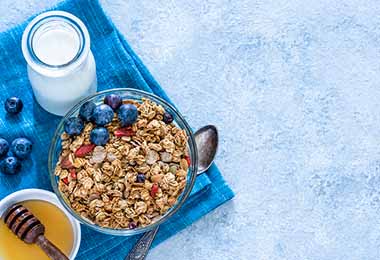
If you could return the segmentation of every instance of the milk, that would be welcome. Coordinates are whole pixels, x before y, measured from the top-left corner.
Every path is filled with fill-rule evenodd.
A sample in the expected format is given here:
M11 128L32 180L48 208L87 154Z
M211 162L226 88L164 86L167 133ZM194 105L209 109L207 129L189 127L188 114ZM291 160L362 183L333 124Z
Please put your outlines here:
M96 93L97 88L96 71L96 67L94 57L90 49L90 40L87 30L83 24L78 18L67 13L54 11L45 13L41 15L42 17L37 16L26 29L23 36L23 52L28 64L27 70L29 79L37 102L46 110L51 113L61 116L65 114L76 104L82 99L92 94Z
M78 36L75 31L69 28L62 28L56 25L56 28L48 30L40 35L36 34L36 38L33 42L33 48L36 55L39 59L45 63L52 65L62 65L67 63L71 61L75 56L77 54L80 47L80 40Z

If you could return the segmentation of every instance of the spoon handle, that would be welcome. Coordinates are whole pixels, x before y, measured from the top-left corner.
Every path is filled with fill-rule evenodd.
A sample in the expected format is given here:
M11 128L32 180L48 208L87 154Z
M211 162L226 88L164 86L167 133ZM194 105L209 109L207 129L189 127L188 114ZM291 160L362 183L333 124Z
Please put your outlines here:
M159 227L158 225L156 228L152 230L145 233L137 242L131 250L125 259L126 260L141 260L145 259L152 243L158 231Z

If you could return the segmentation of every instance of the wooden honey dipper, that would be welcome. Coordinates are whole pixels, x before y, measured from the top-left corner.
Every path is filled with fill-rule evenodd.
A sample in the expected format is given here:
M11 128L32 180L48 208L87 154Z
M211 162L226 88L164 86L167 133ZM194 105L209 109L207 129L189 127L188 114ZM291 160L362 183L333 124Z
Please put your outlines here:
M68 260L68 257L57 247L44 236L45 228L43 224L26 208L21 205L16 204L7 209L3 219L8 228L22 240L26 243L31 244L36 243L52 260Z

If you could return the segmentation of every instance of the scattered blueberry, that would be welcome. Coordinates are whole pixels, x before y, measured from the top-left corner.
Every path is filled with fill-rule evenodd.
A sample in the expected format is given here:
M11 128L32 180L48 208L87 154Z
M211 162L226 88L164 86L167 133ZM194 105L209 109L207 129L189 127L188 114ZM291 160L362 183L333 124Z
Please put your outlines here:
M23 103L21 99L16 97L11 97L7 99L4 105L5 109L8 113L14 114L18 114L22 110L23 106Z
M135 229L137 226L138 225L134 222L130 222L128 225L128 228L131 229Z
M108 105L104 104L102 104L95 107L93 114L93 118L94 122L98 125L103 126L111 122L114 116L114 112L112 108Z
M169 124L173 122L173 117L170 113L166 112L165 112L163 116L163 121L167 124Z
M138 174L136 180L137 183L144 183L145 181L145 175L143 174Z
M9 145L8 141L2 138L0 138L0 157L5 156L9 150Z
M68 119L67 119L64 125L64 129L67 134L72 135L80 135L84 128L84 123L81 118L76 117L72 117Z
M108 142L109 138L109 133L107 129L103 127L97 127L93 129L90 134L90 141L94 144L99 146L104 145Z
M132 104L122 104L118 110L118 117L123 127L129 126L136 122L138 115L138 111L136 106Z
M21 164L19 160L16 157L10 156L8 157L7 157L3 160L0 163L0 171L5 174L11 175L16 174L21 170Z
M121 96L114 94L109 94L111 95L107 95L104 99L104 103L108 105L115 111L122 105L122 100Z
M17 138L12 142L11 147L11 151L16 157L20 159L24 159L28 157L32 150L32 142L29 140L25 138Z
M90 101L89 101L85 103L80 107L79 113L79 117L83 120L86 121L91 121L94 109L95 109L96 105L94 102Z

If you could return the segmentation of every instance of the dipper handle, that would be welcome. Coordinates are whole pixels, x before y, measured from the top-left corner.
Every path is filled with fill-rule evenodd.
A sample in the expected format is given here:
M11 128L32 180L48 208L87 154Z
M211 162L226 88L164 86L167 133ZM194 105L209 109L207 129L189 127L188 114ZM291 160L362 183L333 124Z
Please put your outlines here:
M52 260L69 260L69 259L65 254L61 252L59 248L58 248L52 243L43 235L39 235L41 236L38 236L35 242Z

